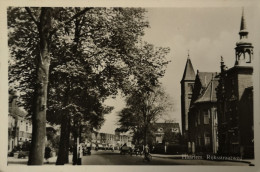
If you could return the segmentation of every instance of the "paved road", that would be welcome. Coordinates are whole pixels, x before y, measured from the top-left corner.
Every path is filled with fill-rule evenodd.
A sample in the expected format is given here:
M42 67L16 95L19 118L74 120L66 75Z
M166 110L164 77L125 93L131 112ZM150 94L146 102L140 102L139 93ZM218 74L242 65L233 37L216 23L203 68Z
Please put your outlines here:
M225 165L232 166L248 166L248 164L247 163L239 162L219 161L199 160L193 160L177 159L165 158L157 157L153 157L151 162L143 162L143 157L141 156L122 155L117 151L114 152L110 151L106 151L102 150L98 151L93 151L92 149L92 155L88 156L83 156L82 161L82 165L221 165L221 166Z

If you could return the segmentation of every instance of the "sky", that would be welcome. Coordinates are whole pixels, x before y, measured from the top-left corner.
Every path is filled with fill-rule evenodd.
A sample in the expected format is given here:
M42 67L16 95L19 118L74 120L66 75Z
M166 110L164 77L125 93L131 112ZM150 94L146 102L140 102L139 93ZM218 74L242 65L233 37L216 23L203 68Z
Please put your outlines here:
M233 67L235 60L235 51L234 49L239 38L238 32L239 32L242 13L242 7L214 7L212 8L147 8L147 12L146 17L150 24L150 28L146 29L145 32L144 40L157 46L170 47L171 50L167 57L172 61L167 68L165 76L161 80L166 90L171 96L173 98L174 108L170 115L172 119L181 124L180 82L183 74L188 54L188 52L196 74L198 69L201 72L220 72L220 57L223 56L225 63L228 67ZM123 99L119 96L115 99L110 99L105 102L105 104L114 106L115 108L111 113L105 116L106 121L99 132L114 133L118 119L117 114L125 105ZM247 28L249 32L249 40L255 45L257 40L255 18L255 9L249 6L244 8L244 14L246 21ZM255 47L254 52L258 51Z

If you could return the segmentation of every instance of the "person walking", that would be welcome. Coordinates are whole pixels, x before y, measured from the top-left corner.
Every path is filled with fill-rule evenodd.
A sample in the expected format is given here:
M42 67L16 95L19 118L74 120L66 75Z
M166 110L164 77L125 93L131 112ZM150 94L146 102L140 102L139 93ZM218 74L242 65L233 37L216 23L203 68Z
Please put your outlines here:
M48 146L46 146L45 149L44 158L46 159L46 163L49 164L49 159L51 156L51 148Z
M78 153L77 160L77 165L82 165L82 159L83 153L83 149L81 145L79 145L78 147L78 151L77 155Z

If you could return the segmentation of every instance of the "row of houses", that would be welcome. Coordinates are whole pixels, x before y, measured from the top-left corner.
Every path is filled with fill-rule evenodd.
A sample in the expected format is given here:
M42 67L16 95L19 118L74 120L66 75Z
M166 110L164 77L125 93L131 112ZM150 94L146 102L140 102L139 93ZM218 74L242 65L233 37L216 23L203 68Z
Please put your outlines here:
M90 137L86 137L85 143L95 145L100 145L108 147L119 147L125 144L128 146L132 146L133 142L133 135L129 132L124 133L116 131L115 129L115 134L106 133L98 132L96 131L92 132ZM174 138L172 142L178 144L179 142L179 138L177 137L180 133L180 128L179 123L168 122L164 122L162 123L155 123L154 126L155 129L154 134L154 144L156 144L163 143L164 137L166 132L170 132L177 136L175 140Z
M25 142L30 142L32 137L32 124L30 120L26 118L26 112L21 108L18 105L16 96L17 97L14 93L10 93L9 96L9 105L8 124L8 152L11 152L14 148L18 146L21 147L24 143Z
M25 142L31 142L32 134L32 125L31 120L27 119L25 110L18 106L17 97L14 93L9 93L9 104L8 127L8 152L10 152L16 147L21 148ZM83 140L80 141L97 146L110 147L114 146L115 147L119 147L123 145L123 144L127 144L128 146L132 146L133 139L132 134L128 133L121 133L116 130L114 134L105 133L94 131L84 130L81 135ZM176 139L173 139L172 143L179 143L179 138L180 132L180 128L179 123L175 123L166 121L161 123L154 123L154 144L163 143L164 139L165 133L170 132L176 135ZM56 135L59 135L59 127L56 125L55 129L51 126L47 124L46 129L47 131L51 130L55 130ZM46 140L51 139L46 136Z
M220 68L220 72L200 72L198 69L196 74L195 74L189 55L186 64L183 76L181 82L182 125L183 136L187 146L187 151L190 153L207 153L224 155L229 156L238 156L250 158L254 158L254 145L253 122L253 48L252 44L248 39L248 33L243 12L241 20L239 35L240 38L236 45L235 51L236 55L234 59L234 66L230 68L225 65L222 57L221 56Z
M108 133L96 132L95 131L91 133L91 138L86 139L86 142L96 146L100 145L108 147L119 147L123 145L124 144L128 144L126 145L131 146L132 140L132 135L128 133L125 133L115 132L115 134Z

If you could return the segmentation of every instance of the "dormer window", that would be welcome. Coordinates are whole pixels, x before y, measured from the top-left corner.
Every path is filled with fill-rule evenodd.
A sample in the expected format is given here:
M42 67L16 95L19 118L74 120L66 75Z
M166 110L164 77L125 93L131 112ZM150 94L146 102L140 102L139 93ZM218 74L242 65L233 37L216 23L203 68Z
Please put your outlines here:
M174 132L178 132L178 128L172 128L171 131Z
M158 132L162 132L163 130L163 128L158 128Z

